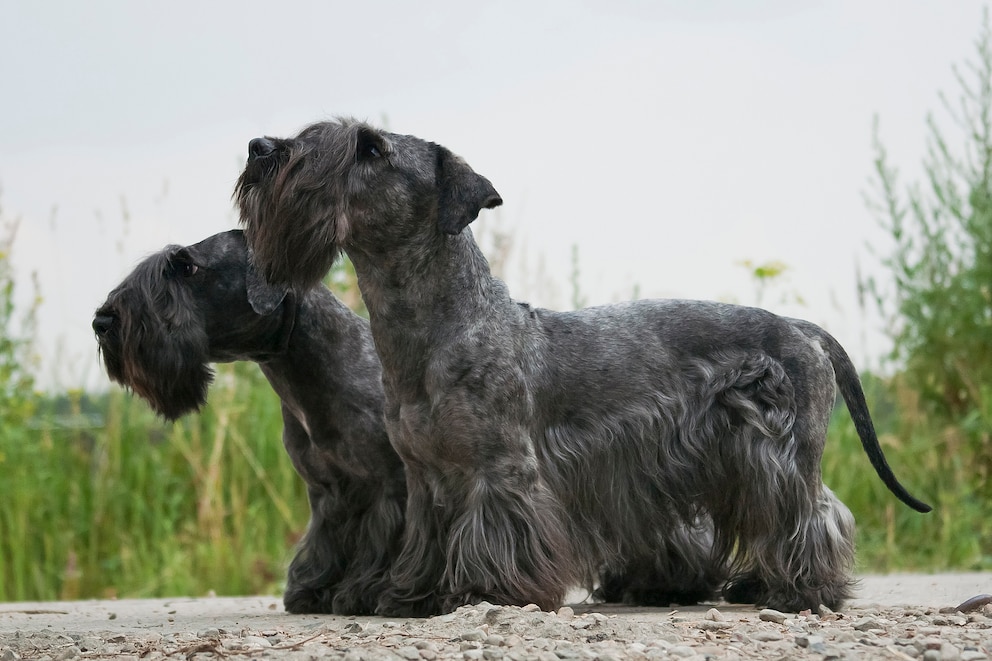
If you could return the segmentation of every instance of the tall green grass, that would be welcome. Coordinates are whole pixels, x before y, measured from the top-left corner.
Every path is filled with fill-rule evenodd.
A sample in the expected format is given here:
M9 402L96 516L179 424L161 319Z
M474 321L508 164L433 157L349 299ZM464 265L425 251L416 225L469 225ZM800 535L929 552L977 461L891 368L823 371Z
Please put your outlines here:
M80 393L42 401L32 425L15 433L0 432L0 473L4 484L0 516L0 600L32 600L173 595L278 593L292 548L309 518L305 492L282 447L279 402L255 365L221 365L205 411L170 425L156 418L142 401L116 390L96 401Z
M850 417L843 405L839 406L832 419L822 466L825 482L852 511L857 521L857 555L860 570L870 572L962 570L992 570L992 503L983 493L986 486L967 436L972 433L988 433L992 416L971 426L939 426L922 413L918 396L902 384L899 378L884 383L869 376L864 381L882 447L898 479L915 495L935 507L931 513L921 514L910 509L896 499L881 482L868 462ZM992 397L985 403L992 406Z

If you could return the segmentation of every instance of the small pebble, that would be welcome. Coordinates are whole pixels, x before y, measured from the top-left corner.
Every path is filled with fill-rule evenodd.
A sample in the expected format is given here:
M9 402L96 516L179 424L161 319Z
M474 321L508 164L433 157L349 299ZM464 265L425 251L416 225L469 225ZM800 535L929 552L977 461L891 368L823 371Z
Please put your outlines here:
M814 645L823 643L825 639L821 636L807 635L799 635L801 636L796 636L795 641L800 647L808 648Z
M874 629L884 629L877 619L869 617L865 618L862 618L854 622L852 628L858 631L868 631Z
M73 645L59 651L54 658L57 661L68 661L69 659L73 659L81 655L81 650L74 645Z
M253 647L257 647L266 648L271 647L271 642L267 639L263 637L259 636L244 636L243 641L244 645Z
M777 631L771 630L761 630L749 634L751 639L756 641L763 642L779 641L783 639L783 634Z
M961 657L961 650L952 644L946 642L942 644L940 651L940 657L941 661L960 661Z
M400 647L395 650L395 653L399 656L410 661L416 661L422 658L420 651L414 646L410 645Z
M783 623L787 618L787 616L779 611L772 609L766 609L761 610L759 613L759 619L763 621L773 622L779 624Z

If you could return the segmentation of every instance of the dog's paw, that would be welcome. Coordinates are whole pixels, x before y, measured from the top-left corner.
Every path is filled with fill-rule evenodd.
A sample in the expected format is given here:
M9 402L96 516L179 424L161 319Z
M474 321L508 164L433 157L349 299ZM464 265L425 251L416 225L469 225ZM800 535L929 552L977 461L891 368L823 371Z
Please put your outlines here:
M757 576L752 574L744 574L730 578L722 589L722 596L725 601L732 603L763 604L768 592L765 582Z

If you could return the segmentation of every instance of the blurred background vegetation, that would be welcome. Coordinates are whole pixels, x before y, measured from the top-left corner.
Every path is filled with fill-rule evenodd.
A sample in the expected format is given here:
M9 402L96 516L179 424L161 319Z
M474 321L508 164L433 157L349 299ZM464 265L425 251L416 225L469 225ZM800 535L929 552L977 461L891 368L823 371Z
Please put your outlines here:
M9 259L16 246L16 224L0 215L0 601L179 595L280 593L287 560L308 519L305 491L282 450L279 402L254 364L220 365L205 411L170 425L160 420L138 399L111 387L107 392L37 392L32 375L35 308L15 310L14 286L37 286L14 281ZM933 116L928 122L929 148L922 158L925 180L903 184L887 155L876 119L875 173L864 198L891 241L873 251L886 276L861 281L863 306L882 314L893 347L878 373L863 373L865 388L884 450L901 481L916 495L935 506L931 515L914 514L888 493L869 465L846 409L840 403L831 425L823 469L825 481L853 511L858 523L859 572L992 569L992 160L992 43L986 14L973 60L957 71L957 96L939 96L941 113L950 119L956 138L949 139ZM760 305L779 284L787 265L744 262ZM328 277L330 287L353 308L363 310L351 269L342 261ZM578 286L579 255L575 252L571 274L538 273L539 286L569 287L573 306L585 303ZM492 230L480 237L497 273L513 246L513 238ZM801 292L786 295L801 302Z

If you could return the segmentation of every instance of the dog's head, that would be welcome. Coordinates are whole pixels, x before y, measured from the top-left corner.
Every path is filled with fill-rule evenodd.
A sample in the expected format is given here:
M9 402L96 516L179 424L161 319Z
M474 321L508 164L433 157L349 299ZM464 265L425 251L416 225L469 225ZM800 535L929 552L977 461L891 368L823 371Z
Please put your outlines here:
M105 303L96 312L92 325L109 377L144 398L158 414L171 420L202 407L214 373L208 363L243 359L256 360L285 349L295 316L295 299L282 287L270 286L254 269L241 231L223 232L191 246L169 246L145 259L109 294Z
M381 254L402 245L458 234L485 208L494 208L503 202L489 181L444 147L410 136L388 133L357 121L316 122L291 139L257 138L250 141L246 166L236 185L234 195L256 262L269 280L305 289L314 286L322 279L342 249Z

